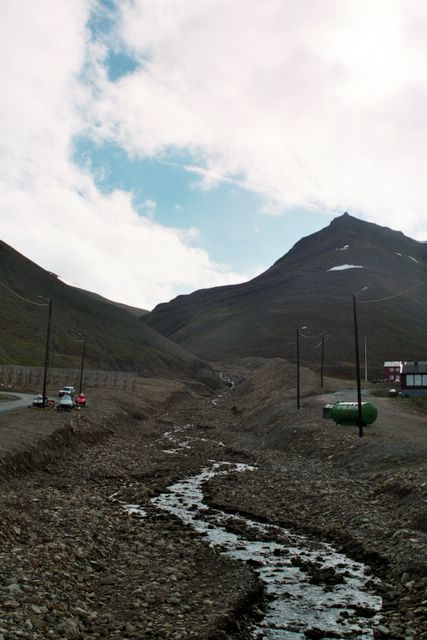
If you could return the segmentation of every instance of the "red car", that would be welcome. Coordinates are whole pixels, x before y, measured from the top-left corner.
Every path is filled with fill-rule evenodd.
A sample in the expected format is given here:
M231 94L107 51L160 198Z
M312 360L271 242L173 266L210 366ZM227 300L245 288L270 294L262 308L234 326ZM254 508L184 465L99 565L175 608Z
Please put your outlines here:
M79 407L85 407L86 405L86 397L84 393L82 393L77 396L75 401L78 408Z

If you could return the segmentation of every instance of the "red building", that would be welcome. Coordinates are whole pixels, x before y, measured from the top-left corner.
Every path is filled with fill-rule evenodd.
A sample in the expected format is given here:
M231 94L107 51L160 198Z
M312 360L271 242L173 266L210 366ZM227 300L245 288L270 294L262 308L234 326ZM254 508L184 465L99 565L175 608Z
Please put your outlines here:
M402 361L385 361L384 364L384 379L391 381L400 381L400 378L402 366Z

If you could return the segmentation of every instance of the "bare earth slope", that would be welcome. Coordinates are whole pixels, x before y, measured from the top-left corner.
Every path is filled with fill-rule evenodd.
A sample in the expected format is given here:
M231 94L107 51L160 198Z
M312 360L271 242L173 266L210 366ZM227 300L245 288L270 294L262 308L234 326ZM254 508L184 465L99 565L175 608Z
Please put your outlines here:
M382 581L378 588L384 600L382 618L373 630L376 638L415 640L427 638L426 565L427 538L425 421L401 412L395 399L384 400L388 408L360 439L354 427L341 428L321 418L323 399L314 373L302 370L303 390L302 409L295 410L295 370L279 359L267 360L249 359L226 373L237 381L232 390L225 388L216 396L180 382L145 380L138 398L93 401L89 410L58 416L56 412L33 410L0 417L0 446L3 423L15 424L17 434L28 416L34 416L34 429L40 432L44 421L58 428L36 444L2 446L1 469L2 476L0 541L2 572L0 583L0 637L7 638L180 638L250 638L250 622L260 617L264 604L258 579L249 565L225 558L204 543L203 537L157 509L148 501L173 482L196 473L210 461L251 462L256 470L216 478L207 485L207 500L229 511L239 512L329 541L351 557L365 561ZM145 516L130 515L123 503L143 506ZM306 628L306 638L337 637L332 635L316 635L316 629ZM326 397L337 389L333 380L324 391ZM399 424L412 424L411 429L399 429Z

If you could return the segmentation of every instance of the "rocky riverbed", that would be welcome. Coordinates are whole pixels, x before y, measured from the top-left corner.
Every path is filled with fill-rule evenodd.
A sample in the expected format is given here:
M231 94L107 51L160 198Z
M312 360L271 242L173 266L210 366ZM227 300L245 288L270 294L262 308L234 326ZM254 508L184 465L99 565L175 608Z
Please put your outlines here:
M39 444L2 454L2 474L0 544L0 640L12 638L98 638L249 639L269 602L252 562L237 562L209 544L207 539L151 501L173 483L196 474L213 461L249 464L257 468L248 473L219 475L211 478L205 490L208 505L309 536L313 540L331 542L339 552L368 566L372 591L383 599L383 609L373 623L372 637L410 640L427 639L426 553L427 541L425 517L427 488L425 454L422 444L385 438L380 428L371 430L363 439L322 420L314 382L307 374L301 411L295 411L291 384L286 395L279 395L278 376L292 375L281 363L251 363L235 375L236 387L214 395L199 386L148 381L138 397L95 401L85 411L58 417L55 413L37 414L34 421L52 422ZM334 581L320 567L301 560L299 569L315 580ZM307 638L337 637L308 623L304 633ZM25 418L17 413L7 418L9 426Z

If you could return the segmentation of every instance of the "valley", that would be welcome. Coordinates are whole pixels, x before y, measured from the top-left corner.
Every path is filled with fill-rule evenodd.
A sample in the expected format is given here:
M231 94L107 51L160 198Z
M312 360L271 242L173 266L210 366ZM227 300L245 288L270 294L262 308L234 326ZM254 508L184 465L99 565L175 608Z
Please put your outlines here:
M141 378L136 393L126 397L93 393L87 409L67 414L31 409L0 416L1 528L1 555L3 574L1 583L0 638L169 638L173 639L332 638L382 638L416 640L427 637L426 622L426 444L422 437L427 419L403 412L399 400L383 398L379 418L359 439L356 427L343 427L321 417L323 402L336 392L347 393L353 382L327 378L324 389L318 387L318 375L303 367L300 411L295 406L295 367L280 359L245 358L230 365L213 365L233 386L224 385L215 391L193 381ZM249 540L279 545L276 556L285 580L293 574L338 605L353 564L361 563L366 577L365 597L383 601L381 611L359 599L338 612L339 626L329 618L306 616L291 629L262 627L272 599L259 572L262 558L236 560L209 543L217 512L232 515L224 530ZM195 517L208 517L209 526L200 532L156 504L173 484L195 476L215 462L225 468L241 465L241 472L214 475L202 486L204 507L188 507ZM333 569L325 567L320 546L326 542L345 558ZM305 536L315 553L295 549L295 536ZM290 603L297 597L290 586L284 588ZM7 425L10 441L1 441ZM26 431L25 440L16 440L22 430Z
M427 640L427 322L426 107L427 2L403 2L191 0L5 0L0 6L3 60L0 145L0 640Z

